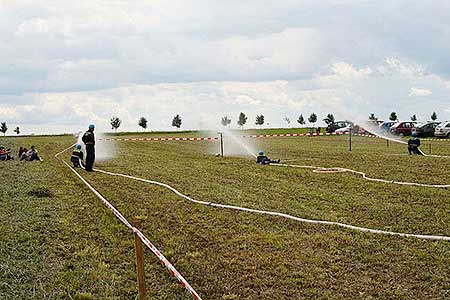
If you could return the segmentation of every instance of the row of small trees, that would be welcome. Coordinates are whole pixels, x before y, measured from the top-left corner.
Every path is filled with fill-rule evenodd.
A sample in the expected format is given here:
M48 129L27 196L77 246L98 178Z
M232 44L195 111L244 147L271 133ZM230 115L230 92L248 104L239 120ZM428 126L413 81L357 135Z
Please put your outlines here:
M242 112L238 115L237 125L243 128L246 123L247 123L248 117ZM255 121L255 125L257 125L261 126L265 123L265 119L264 115L260 114L262 115L257 115ZM221 124L224 126L227 126L231 124L231 120L228 116L224 116L221 120ZM312 113L309 117L308 119L309 123L315 124L317 122L318 118L316 114ZM306 122L302 114L301 114L297 120L297 121L300 125L304 125L307 123ZM283 120L289 125L291 122L290 118L284 116ZM328 116L332 116L330 113ZM334 116L333 118L333 123L334 121Z
M0 122L0 132L4 134L5 137L7 130L8 132L8 127L6 122ZM18 135L20 134L20 129L18 125L13 131L14 132Z
M117 133L117 130L120 126L122 124L122 120L119 117L115 116L110 119L110 124L112 129L114 129ZM182 120L180 116L178 114L173 118L172 122L172 126L177 128L179 129L180 128L182 124ZM138 125L144 129L144 132L148 127L148 121L145 117L141 117L138 121Z
M389 116L389 120L394 122L399 120L396 112L391 112ZM375 121L379 120L378 119L373 112L369 116L369 120ZM436 112L433 112L430 117L432 121L436 121L438 117L437 116ZM410 118L410 119L412 122L416 122L417 121L417 117L416 114L413 114Z

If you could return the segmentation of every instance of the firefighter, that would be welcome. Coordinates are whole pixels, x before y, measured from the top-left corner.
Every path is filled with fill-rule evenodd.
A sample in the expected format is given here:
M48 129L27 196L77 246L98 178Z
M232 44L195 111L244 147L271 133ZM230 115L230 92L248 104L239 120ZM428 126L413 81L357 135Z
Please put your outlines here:
M256 162L258 164L267 165L271 163L280 163L280 159L276 160L272 160L270 159L265 155L263 150L260 150L258 153L257 159Z
M86 153L85 170L89 172L93 172L93 167L95 160L95 140L94 131L95 127L92 123L91 125L90 123L88 131L86 131L82 138L82 140L85 145Z
M423 155L422 151L419 149L421 142L420 144L420 140L417 136L417 134L414 130L412 133L412 137L408 140L408 149L409 155L415 154L419 155Z
M82 149L82 146L79 144L77 144L74 149L71 156L71 161L73 164L74 168L81 167L79 166L84 166L83 162L84 156L84 154L81 149Z

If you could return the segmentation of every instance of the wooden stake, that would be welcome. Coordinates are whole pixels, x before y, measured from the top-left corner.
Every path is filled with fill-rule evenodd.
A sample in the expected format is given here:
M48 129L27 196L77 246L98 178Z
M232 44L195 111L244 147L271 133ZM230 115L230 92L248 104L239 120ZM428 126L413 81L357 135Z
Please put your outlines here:
M432 146L430 142L429 147L429 154L432 154Z
M223 138L223 134L224 133L220 132L220 153L222 158L224 155L224 151Z
M147 300L147 293L145 283L144 264L144 260L142 242L138 235L136 233L134 234L135 246L136 263L137 273L137 279L139 294L139 299L142 300ZM135 227L139 230L143 229L142 228L140 220L136 219L133 222L134 227Z

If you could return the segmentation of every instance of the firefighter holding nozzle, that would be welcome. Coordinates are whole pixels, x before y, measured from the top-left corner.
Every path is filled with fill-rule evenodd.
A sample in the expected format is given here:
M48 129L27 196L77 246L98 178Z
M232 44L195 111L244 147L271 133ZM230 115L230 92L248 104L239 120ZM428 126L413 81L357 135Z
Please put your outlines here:
M85 170L89 172L93 172L93 167L95 160L95 140L94 131L95 127L92 123L91 125L90 123L88 131L86 131L82 138L83 143L85 144L86 154L85 166Z
M414 131L412 132L412 136L408 141L408 149L409 155L415 154L418 155L423 155L422 151L419 148L421 144L420 140L418 137L417 133Z

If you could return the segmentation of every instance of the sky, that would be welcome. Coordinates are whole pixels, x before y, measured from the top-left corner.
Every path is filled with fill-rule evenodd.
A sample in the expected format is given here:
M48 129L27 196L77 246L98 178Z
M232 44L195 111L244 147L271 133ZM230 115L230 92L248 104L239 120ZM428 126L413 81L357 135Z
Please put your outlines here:
M396 111L400 119L407 120L415 113L420 121L427 121L435 110L440 120L450 120L450 1L382 0L371 1L357 0L286 0L268 1L262 0L192 1L188 0L116 1L80 1L0 0L0 121L6 121L11 131L18 125L23 133L71 133L85 129L89 123L95 123L100 131L110 131L109 119L114 115L122 119L121 131L139 131L137 123L141 116L147 117L151 130L169 130L173 116L180 114L184 129L214 129L219 126L221 117L226 115L232 119L232 127L237 127L237 117L242 110L248 117L247 127L254 127L256 114L264 114L267 127L294 127L300 113L306 118L314 111L321 120L330 112L338 119L366 119L371 112L381 119L387 119L390 111ZM292 121L289 125L284 121L286 117Z

